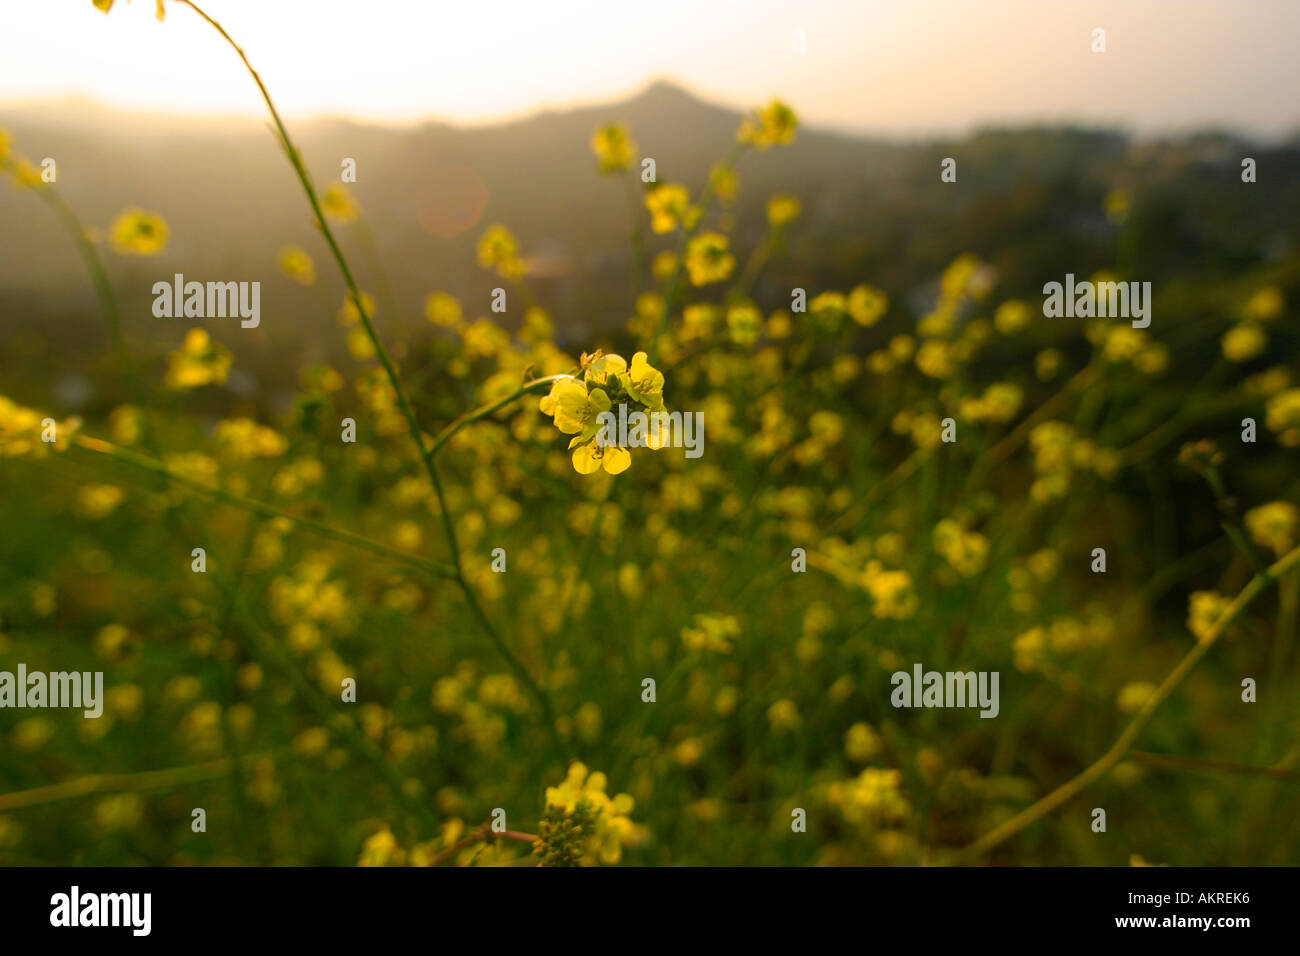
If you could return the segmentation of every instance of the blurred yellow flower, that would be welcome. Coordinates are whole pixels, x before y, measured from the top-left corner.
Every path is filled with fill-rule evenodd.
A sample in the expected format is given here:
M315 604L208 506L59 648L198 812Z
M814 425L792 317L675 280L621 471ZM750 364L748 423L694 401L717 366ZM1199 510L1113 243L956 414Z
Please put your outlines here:
M114 250L120 254L133 255L156 255L165 247L168 236L168 229L164 220L158 215L134 208L130 208L121 213L109 227L110 240Z
M779 194L771 197L767 205L767 218L770 225L773 229L780 229L798 217L801 211L801 203L797 197L786 194Z
M313 261L309 254L297 246L290 245L282 248L279 252L277 258L277 265L282 274L303 286L312 286L316 280L316 274Z
M326 217L345 224L355 221L360 215L360 206L350 195L341 182L336 181L329 184L321 195L321 206Z
M696 286L702 286L725 280L730 276L735 266L735 257L730 253L727 239L724 235L714 232L705 232L693 237L688 243L684 257L684 264L687 270L692 284Z
M1296 546L1297 540L1297 528L1300 524L1300 510L1292 503L1285 501L1274 501L1249 510L1244 517L1245 525L1252 538L1258 545L1270 549L1279 557Z
M793 140L798 123L795 113L789 106L782 102L774 99L765 106L756 110L745 118L737 134L737 141L751 145L762 151L776 145L788 144Z
M598 160L600 172L614 172L625 169L632 161L636 148L625 127L619 124L610 124L596 129L591 138L591 147Z
M189 389L211 384L220 384L226 380L231 364L231 353L222 346L212 341L205 329L195 328L187 333L180 348L169 354L169 364L165 379L167 386L177 389Z
M1257 326L1247 322L1231 329L1222 337L1221 345L1224 356L1232 362L1244 362L1261 354L1268 346L1268 336Z

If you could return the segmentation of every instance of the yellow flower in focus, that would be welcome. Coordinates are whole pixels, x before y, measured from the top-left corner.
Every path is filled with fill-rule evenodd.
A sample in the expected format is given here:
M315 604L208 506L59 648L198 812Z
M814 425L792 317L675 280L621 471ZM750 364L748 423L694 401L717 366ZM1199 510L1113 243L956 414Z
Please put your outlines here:
M714 232L706 232L692 238L688 244L684 258L684 263L693 286L702 286L725 280L730 276L735 266L735 258L729 251L728 240L724 235Z
M581 445L574 449L571 460L575 469L579 474L588 475L602 469L608 474L617 475L627 470L631 462L630 452L619 446L600 447L594 440Z
M636 147L624 126L617 124L610 124L596 129L591 138L591 147L598 160L600 172L608 173L625 169L631 163Z
M664 406L663 391L665 378L662 372L649 365L645 351L638 351L634 355L631 365L626 373L618 376L629 395L652 411L662 410Z
M313 261L309 254L297 246L290 245L282 248L277 257L277 265L282 274L303 286L312 286L316 280L316 274Z
M563 433L579 435L583 439L594 437L599 428L597 415L610 409L611 403L607 394L602 388L595 388L589 393L585 387L573 379L557 381L549 397L552 403L555 426Z
M761 151L776 145L788 144L793 140L798 123L796 115L790 107L781 101L773 99L766 106L756 110L745 118L737 134L737 141L752 145Z
M135 208L130 208L121 213L110 226L109 231L111 244L117 253L127 255L156 255L165 247L168 236L168 229L166 223L160 216Z
M642 832L628 817L634 806L633 798L623 792L612 798L605 793L607 782L604 773L590 773L584 764L575 761L569 768L565 779L559 786L546 788L544 811L533 853L541 858L540 866L583 866L617 863L621 858L624 846L640 842Z
M1300 510L1294 504L1284 501L1274 501L1249 510L1244 517L1245 525L1255 543L1271 550L1279 557L1296 546L1297 540L1297 527L1300 523Z

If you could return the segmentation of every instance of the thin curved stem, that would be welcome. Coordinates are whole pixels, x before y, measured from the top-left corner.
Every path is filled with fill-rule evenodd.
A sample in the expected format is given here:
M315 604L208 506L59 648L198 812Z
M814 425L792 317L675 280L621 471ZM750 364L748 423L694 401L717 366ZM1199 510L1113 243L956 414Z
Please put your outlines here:
M177 0L188 6L219 33L237 54L256 84L269 111L288 159L298 178L314 214L318 226L344 279L358 312L360 323L370 341L394 391L398 406L439 503L441 522L454 568L454 577L474 616L493 644L540 704L550 735L557 736L549 697L519 660L484 612L473 589L464 574L462 555L442 484L423 433L391 359L375 330L352 272L326 219L319 199L298 150L294 145L267 88L242 49L218 22L201 9L193 0Z
M1106 775L1126 756L1140 734L1163 703L1196 667L1231 623L1273 582L1300 565L1300 546L1253 578L1224 611L1205 637L1182 659L1145 703L1106 753L1082 772L1031 806L969 845L960 854L960 858L967 859L985 853L1039 820Z

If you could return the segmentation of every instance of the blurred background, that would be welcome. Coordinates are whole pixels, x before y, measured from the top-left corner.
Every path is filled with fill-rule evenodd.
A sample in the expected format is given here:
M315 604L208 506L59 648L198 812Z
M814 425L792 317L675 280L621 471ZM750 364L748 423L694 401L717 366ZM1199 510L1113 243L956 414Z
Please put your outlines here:
M1189 595L1237 593L1253 565L1225 539L1222 517L1296 498L1294 423L1300 268L1300 82L1293 50L1300 10L1294 2L672 2L644 5L212 0L204 6L247 51L322 190L356 159L338 232L430 434L500 392L501 379L569 370L582 352L646 348L648 315L669 314L668 333L655 350L670 408L705 408L710 430L704 463L642 461L619 478L578 476L532 394L449 449L446 469L472 582L554 704L562 745L551 747L534 700L484 639L456 590L143 479L82 449L43 460L0 456L0 666L104 669L119 706L92 731L72 712L1 713L0 826L0 863L331 863L429 861L502 805L529 831L572 757L636 798L625 857L640 863L936 863L1100 756L1142 696L1189 649ZM16 155L57 161L56 190L103 254L143 389L121 373L107 322L66 221L10 178L0 184L0 396L131 446L130 415L155 416L136 448L229 489L441 561L449 557L416 465L368 354L340 328L345 289L250 78L222 39L183 5L119 1L105 17L87 0L5 5L0 33L0 122ZM1129 764L1106 788L999 851L1007 863L1287 863L1300 845L1295 783ZM1290 768L1296 759L1295 588L1268 597L1144 742L1148 749ZM800 118L792 143L745 156L705 223L728 238L746 287L689 288L665 303L664 262L681 235L648 231L640 158L699 199L749 111L779 96ZM1069 273L1152 282L1156 297L1148 336L1123 343L1082 322L1041 318L1041 286ZM1002 670L1002 717L890 709L888 673L914 663ZM261 281L261 323L154 318L152 285L180 271L188 280ZM203 388L166 388L166 367L196 325L232 360ZM791 288L846 295L866 283L889 302L869 323L824 299L815 324L789 313ZM167 241L148 255L116 255L110 225L131 207L162 218ZM499 222L516 238L524 277L517 282L485 272L480 238ZM1227 450L1225 505L1177 452L1199 438ZM363 675L355 723L338 728L316 698L341 672ZM959 460L932 455L911 424L962 409ZM1053 473L1042 421L1066 423L1075 461L1068 491L1036 484ZM601 176L591 137L614 123L636 143L627 169ZM257 422L285 436L279 452L232 451L228 421ZM917 601L907 615L880 610L879 568L904 572ZM184 557L195 540L212 540L219 583L196 590ZM164 770L166 779L40 795L84 776ZM1019 395L1008 418L962 405L999 383ZM983 541L974 564L947 557L946 519ZM1119 807L1115 840L1092 839L1085 809ZM957 371L913 361L927 338L942 341ZM334 420L359 421L362 454L339 451ZM1246 532L1262 555L1295 532L1283 507L1277 534ZM1241 674L1270 680L1257 709L1238 702ZM282 266L289 246L315 262L310 284ZM1112 550L1105 586L1086 567L1096 542ZM446 858L466 863L525 861L477 847ZM738 304L759 310L755 339L726 318ZM805 577L782 576L797 545L818 559ZM798 200L797 220L773 226L772 196ZM807 841L789 834L790 807L812 808ZM687 332L687 306L716 310L706 332ZM486 566L496 546L513 555L505 585ZM455 300L456 321L434 318L433 291ZM191 833L189 811L207 805L212 833ZM642 704L640 679L658 674L660 703ZM1241 445L1242 416L1259 420L1260 444ZM514 305L492 314L491 290L506 285ZM943 158L957 158L957 183L939 181ZM1259 182L1242 183L1242 158L1255 159ZM1011 302L1031 318L993 320Z

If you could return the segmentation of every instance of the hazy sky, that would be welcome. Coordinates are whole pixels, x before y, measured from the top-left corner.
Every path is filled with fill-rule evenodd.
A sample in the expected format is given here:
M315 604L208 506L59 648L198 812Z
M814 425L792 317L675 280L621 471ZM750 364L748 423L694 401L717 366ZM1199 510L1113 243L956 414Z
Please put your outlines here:
M443 119L464 123L493 121L548 107L615 100L658 78L674 79L706 98L739 107L781 95L810 123L847 129L902 132L955 131L983 122L1071 119L1150 130L1217 124L1268 135L1300 129L1300 0L619 0L200 0L244 47L287 115L344 114L375 120ZM170 1L166 24L153 20L153 0L120 1L107 17L85 0L0 0L0 120L4 103L79 94L118 106L198 113L264 115L255 88L230 49L191 11ZM1092 28L1106 29L1108 52L1090 53ZM794 52L796 30L804 32L807 52Z

